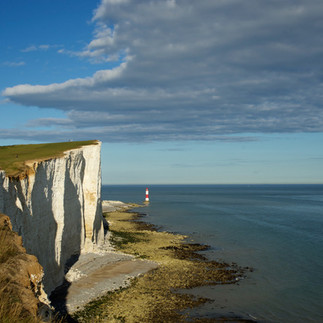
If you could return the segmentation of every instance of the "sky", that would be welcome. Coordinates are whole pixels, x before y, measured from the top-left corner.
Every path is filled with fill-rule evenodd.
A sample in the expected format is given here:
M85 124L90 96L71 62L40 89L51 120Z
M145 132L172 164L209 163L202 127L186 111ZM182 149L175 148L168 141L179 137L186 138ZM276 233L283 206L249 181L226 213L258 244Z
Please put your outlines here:
M102 180L104 184L224 184L323 183L323 2L319 0L200 0L97 0L11 0L0 3L0 145L99 139L102 143Z

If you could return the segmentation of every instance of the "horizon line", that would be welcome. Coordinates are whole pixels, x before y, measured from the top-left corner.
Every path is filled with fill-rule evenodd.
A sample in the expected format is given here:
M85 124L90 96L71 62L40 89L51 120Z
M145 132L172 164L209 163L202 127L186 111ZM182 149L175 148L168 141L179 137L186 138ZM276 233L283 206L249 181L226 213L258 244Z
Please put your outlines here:
M149 183L151 184L143 183L111 183L107 184L102 182L102 186L110 186L108 185L115 186L139 186L158 185L175 185L173 186L180 185L182 186L185 185L191 186L196 185L251 185L301 185L323 185L323 181L322 183Z

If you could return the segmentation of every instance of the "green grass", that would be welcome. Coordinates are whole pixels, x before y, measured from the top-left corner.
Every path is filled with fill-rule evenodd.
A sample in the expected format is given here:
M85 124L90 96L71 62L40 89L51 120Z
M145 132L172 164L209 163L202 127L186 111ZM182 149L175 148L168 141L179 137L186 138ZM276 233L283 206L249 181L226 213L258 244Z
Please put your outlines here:
M50 143L40 144L22 145L4 146L0 146L0 169L5 171L8 177L18 177L25 174L28 170L26 163L26 161L35 160L44 160L57 157L61 157L65 151L78 148L82 146L96 144L97 142L95 139L90 141L78 141L72 142Z

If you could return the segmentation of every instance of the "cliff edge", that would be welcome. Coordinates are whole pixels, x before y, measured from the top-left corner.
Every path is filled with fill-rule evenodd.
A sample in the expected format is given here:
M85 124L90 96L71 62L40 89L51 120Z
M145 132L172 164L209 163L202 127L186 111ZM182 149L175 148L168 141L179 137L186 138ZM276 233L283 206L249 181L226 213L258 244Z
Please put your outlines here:
M67 265L73 264L81 253L96 251L104 242L104 233L101 203L101 171L100 156L101 142L93 141L65 151L52 157L48 155L38 158L29 160L24 163L25 168L21 175L9 176L5 169L0 171L0 212L9 216L13 228L22 238L23 244L27 252L36 256L44 271L43 284L45 292L49 295L55 288L63 283ZM21 157L17 153L17 159ZM39 145L27 145L31 146L41 146Z

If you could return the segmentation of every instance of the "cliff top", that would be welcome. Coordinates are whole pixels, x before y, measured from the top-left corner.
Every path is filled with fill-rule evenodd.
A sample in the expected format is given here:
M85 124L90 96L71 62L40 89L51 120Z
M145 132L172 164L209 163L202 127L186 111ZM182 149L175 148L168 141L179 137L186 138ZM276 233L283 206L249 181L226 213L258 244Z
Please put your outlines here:
M4 146L0 146L0 170L4 170L7 177L25 177L28 173L30 168L26 163L33 161L41 161L59 157L63 156L64 152L70 150L79 148L83 146L89 145L98 144L98 140L93 140L89 141L77 141L71 142L49 143L40 144L20 145Z

